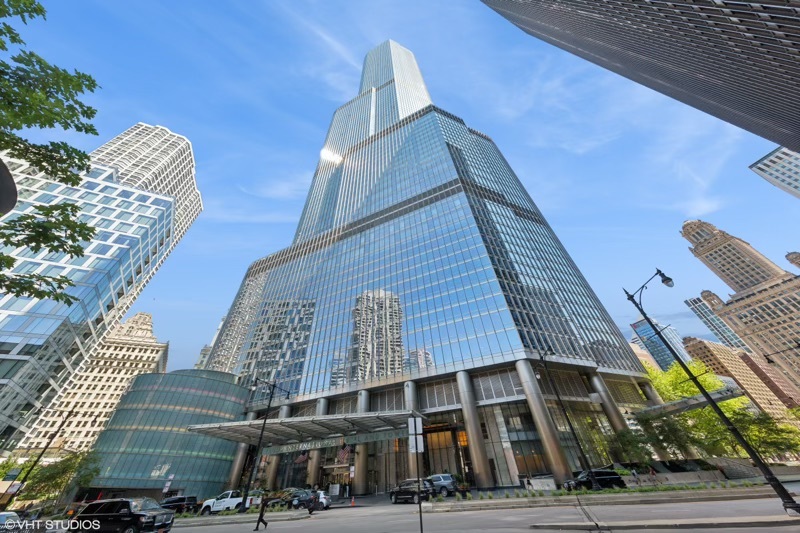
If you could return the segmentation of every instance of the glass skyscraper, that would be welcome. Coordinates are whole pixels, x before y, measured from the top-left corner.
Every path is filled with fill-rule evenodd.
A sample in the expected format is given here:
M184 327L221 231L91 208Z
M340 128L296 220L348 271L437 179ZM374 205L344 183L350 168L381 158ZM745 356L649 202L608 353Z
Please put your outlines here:
M797 81L800 52L800 14L796 1L674 0L481 0L487 5L526 33L645 86L795 151L800 151L800 86Z
M708 304L702 298L696 297L683 301L692 311L708 328L722 344L731 348L739 349L749 353L751 350L741 338L720 318L716 315Z
M774 150L748 167L768 182L782 190L796 197L800 198L800 153L796 152L784 147L779 147Z
M19 201L7 218L32 211L34 205L73 202L81 207L80 220L94 226L97 232L92 241L86 244L84 257L71 258L66 255L6 247L3 251L18 259L12 272L67 276L76 284L66 291L79 299L72 307L53 301L0 295L0 450L6 455L30 429L32 424L86 360L111 327L119 322L203 207L195 181L194 162L189 141L163 127L138 124L91 154L93 167L76 187L56 182L26 162L0 154L11 171L19 191Z
M631 325L636 335L649 353L653 356L661 370L666 371L670 366L676 362L669 350L657 336L652 327L643 319ZM657 321L653 319L654 323L670 345L684 362L689 363L691 359L683 344L682 338L676 329L670 326L661 327Z
M648 386L641 366L614 323L492 140L466 125L463 120L433 105L412 52L389 40L366 54L358 95L335 111L292 246L259 260L250 270L262 276L261 294L237 357L236 371L245 383L256 377L273 380L294 395L282 415L329 414L411 408L426 413L429 450L422 467L428 472L463 472L479 486L516 485L521 475L551 472L561 481L579 466L563 420L550 407L553 391L541 392L534 368L544 355L577 413L585 440L594 443L602 432L626 426L615 402L638 407L646 403L637 384ZM410 474L404 441L363 444L363 463L355 464L355 494L382 489ZM280 484L333 481L336 453L319 449L299 475L291 458L283 458ZM249 272L233 307L240 305L243 293L255 294ZM596 463L608 460L603 446L590 446ZM605 401L593 404L589 392L599 392ZM274 484L278 471L267 475ZM228 338L224 327L218 339Z

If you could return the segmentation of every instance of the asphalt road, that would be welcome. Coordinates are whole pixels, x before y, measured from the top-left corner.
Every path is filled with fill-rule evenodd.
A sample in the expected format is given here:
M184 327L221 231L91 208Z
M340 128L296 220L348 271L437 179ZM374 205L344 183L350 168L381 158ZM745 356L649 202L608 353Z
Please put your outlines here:
M316 513L309 519L290 522L274 522L269 525L267 532L304 533L330 533L335 530L350 533L394 533L419 531L419 516L416 512L416 506L409 504L387 505L377 500L374 504L362 507L333 509ZM445 513L423 513L423 527L426 532L455 532L463 533L501 531L505 533L530 532L529 525L537 523L585 521L585 516L577 505L560 507ZM599 521L630 520L653 520L657 519L771 516L784 515L778 499L759 499L755 500L737 500L725 502L704 502L673 504L609 506L591 506L588 511ZM255 518L252 523L212 526L193 528L199 533L241 533L253 531ZM759 530L753 529L732 528L707 530L716 532L729 531L740 533ZM760 530L790 533L791 527Z

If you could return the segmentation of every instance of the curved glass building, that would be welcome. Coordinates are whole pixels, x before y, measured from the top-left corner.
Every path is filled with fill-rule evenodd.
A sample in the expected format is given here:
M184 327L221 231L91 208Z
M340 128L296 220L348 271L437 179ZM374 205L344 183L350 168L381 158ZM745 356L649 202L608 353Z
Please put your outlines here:
M115 413L98 439L94 448L100 459L100 473L90 485L95 497L115 497L125 495L148 496L160 499L168 482L166 495L189 495L201 498L214 496L223 490L237 447L237 443L187 432L188 425L241 420L249 389L236 385L234 375L215 371L188 369L162 374L146 374L135 377L127 393L123 396Z

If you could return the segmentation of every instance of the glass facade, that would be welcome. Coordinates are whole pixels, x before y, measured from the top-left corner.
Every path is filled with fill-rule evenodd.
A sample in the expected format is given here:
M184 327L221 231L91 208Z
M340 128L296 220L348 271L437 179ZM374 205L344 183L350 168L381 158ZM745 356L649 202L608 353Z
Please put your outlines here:
M35 205L74 203L81 207L79 219L96 228L96 236L84 244L85 256L72 258L65 255L22 248L5 247L3 251L17 260L9 275L28 273L50 276L65 275L76 284L66 291L79 301L70 307L58 302L0 295L0 451L5 455L28 433L34 423L107 333L124 315L202 209L202 203L196 186L191 145L186 139L162 127L138 124L91 153L92 167L76 188L57 182L23 161L0 154L11 172L19 192L19 203L0 222L31 212Z
M236 385L234 375L213 371L192 369L174 371L167 374L146 374L136 377L120 402L116 411L96 442L95 449L100 458L100 473L91 484L91 488L101 490L107 498L125 494L160 496L165 483L171 479L170 494L196 496L200 499L214 496L225 489L231 462L237 449L237 443L187 432L188 425L242 420L243 408L249 392L246 388Z
M334 113L292 246L254 262L247 274L213 350L223 358L238 345L234 372L245 385L256 377L272 381L291 394L291 416L315 415L318 401L328 414L415 409L425 415L426 454L419 458L423 473L463 473L480 487L517 484L519 476L557 472L559 484L578 466L574 440L553 405L555 391L527 395L516 365L536 365L545 353L572 411L577 430L595 464L608 463L604 435L612 430L604 409L618 409L591 399L586 373L604 373L617 404L623 396L639 408L644 402L640 393L628 390L645 377L643 368L543 216L493 142L459 118L433 105L411 52L389 40L367 54L359 94ZM338 464L336 447L314 451L308 463L293 453L279 456L280 467L266 469L268 487L352 482L355 495L386 490L415 471L405 438L360 444L368 460L348 458L355 471L351 480L349 464ZM553 418L544 430L537 429L529 405L540 401L539 425ZM258 394L249 403L252 410L263 409L268 399ZM563 458L545 453L543 443L563 448ZM473 387L477 405L462 399ZM626 424L618 412L616 431ZM251 318L243 330L242 317Z
M361 94L335 112L293 245L261 261L265 277L259 307L242 343L235 374L273 378L280 386L299 396L320 394L332 388L354 388L414 375L428 375L513 361L533 353L552 350L565 361L622 372L641 373L641 366L546 221L492 141L454 116L431 105L417 87L418 70L410 52L389 41L368 54L363 75L375 85L361 87ZM407 89L416 107L399 110L398 100Z
M675 363L675 359L668 349L656 334L652 327L645 320L641 320L631 325L635 333L644 345L646 350L653 356L661 370L666 371L671 365ZM685 362L690 362L691 358L688 353L684 348L682 338L676 329L670 326L661 327L657 321L653 320L654 325L655 324L674 350L681 358Z
M750 169L773 185L786 192L796 197L800 198L800 153L788 149L784 147L779 147L771 152L755 163L749 166Z
M716 337L721 343L728 347L742 350L749 353L751 350L737 334L714 313L710 306L701 298L697 297L683 301L692 311Z

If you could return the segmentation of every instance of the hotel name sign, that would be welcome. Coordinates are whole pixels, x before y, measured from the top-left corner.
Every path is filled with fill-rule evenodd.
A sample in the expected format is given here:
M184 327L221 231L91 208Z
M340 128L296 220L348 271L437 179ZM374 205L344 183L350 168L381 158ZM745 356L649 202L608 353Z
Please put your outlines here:
M407 428L403 428L339 437L334 437L288 444L263 448L262 455L274 455L338 446L345 444L360 444L370 442L409 437Z

